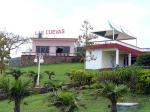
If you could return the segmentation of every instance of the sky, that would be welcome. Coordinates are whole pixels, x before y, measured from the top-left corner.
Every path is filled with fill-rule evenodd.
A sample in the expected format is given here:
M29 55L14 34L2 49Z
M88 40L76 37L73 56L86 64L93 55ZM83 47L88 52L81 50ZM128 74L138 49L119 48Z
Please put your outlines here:
M108 20L109 21L118 28L121 26L125 31L133 36L137 37L138 41L138 46L146 48L150 47L149 43L150 39L149 40L150 33L149 29L150 29L150 0L0 0L0 30L4 30L8 32L12 32L20 35L26 37L31 37L35 36L35 31L41 31L57 29L65 29L65 33L61 35L45 35L52 37L59 37L59 36L67 38L77 38L80 33L81 26L84 20L88 20L95 30L92 31L105 30L110 29L108 24ZM15 57L21 55L21 51L27 51L31 45L28 46L24 45L17 51L12 53L11 56Z

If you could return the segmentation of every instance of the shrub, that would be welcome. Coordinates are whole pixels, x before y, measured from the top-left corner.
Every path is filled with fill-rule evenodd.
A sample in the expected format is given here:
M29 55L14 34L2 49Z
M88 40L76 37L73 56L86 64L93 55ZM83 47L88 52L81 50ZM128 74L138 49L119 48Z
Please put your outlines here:
M118 74L120 77L120 79L122 83L123 84L127 85L132 91L134 91L136 87L136 85L138 78L137 77L140 73L142 69L139 67L127 67L125 68L119 68L117 72L118 72Z
M79 106L84 106L83 104L79 103L80 99L80 97L76 97L78 96L72 92L64 91L59 91L57 94L53 93L51 93L49 99L50 105L54 106L59 109L60 112L74 112L79 109Z
M104 71L100 72L97 78L97 81L100 82L107 82L107 81L117 84L117 85L122 84L126 85L133 91L135 91L138 78L137 77L139 73L140 75L141 68L137 67L128 67L124 68L119 68L112 71Z
M150 74L149 70L142 70L140 74L138 76L137 87L136 91L137 89L138 93L146 94L150 94Z
M77 50L76 55L72 60L72 62L84 62L85 54L85 48L83 47L77 47Z
M94 74L91 73L83 70L74 70L69 73L68 74L71 80L71 83L74 85L72 86L79 87L87 85L90 87L90 86L94 81Z
M144 54L140 54L137 58L137 64L141 66L150 66L150 53L142 53Z
M52 80L52 76L56 75L55 74L55 72L51 71L53 72L49 71L44 71L45 74L49 76L47 77L51 80Z

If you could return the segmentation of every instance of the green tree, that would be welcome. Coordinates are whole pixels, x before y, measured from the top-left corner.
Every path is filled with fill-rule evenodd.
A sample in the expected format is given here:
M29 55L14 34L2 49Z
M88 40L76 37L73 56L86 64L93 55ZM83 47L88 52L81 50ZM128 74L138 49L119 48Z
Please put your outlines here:
M144 53L139 55L138 54L137 60L137 64L141 66L150 66L150 53Z
M31 71L28 72L28 76L32 78L33 86L34 88L36 85L36 83L38 75L36 72L31 70Z
M21 76L25 73L24 72L18 69L10 69L8 73L7 71L6 74L11 75L13 76L15 80L18 80L20 76Z
M15 104L14 108L14 112L21 112L20 107L22 100L23 102L24 97L28 95L29 93L29 89L30 91L29 87L30 81L23 81L19 79L17 80L12 81L14 82L10 82L8 78L4 77L6 78L3 78L0 82L0 89L6 94L10 101L14 101L14 106Z
M98 37L90 32L94 29L93 28L90 23L86 20L85 19L81 28L82 34L78 36L78 45L79 47L83 47L84 48L79 48L82 50L78 50L77 54L76 52L77 56L82 56L80 57L81 59L80 58L81 62L83 59L83 62L88 59L92 60L96 59L94 58L94 54L93 56L92 53L90 49L89 50L89 55L86 54L86 50L89 46L93 44L94 43L90 40L97 38Z
M124 94L126 93L127 89L128 88L124 85L117 85L111 82L107 82L103 83L98 83L96 86L96 91L95 92L97 96L101 96L105 97L109 99L111 103L111 112L117 112L117 102L119 98L120 97Z
M83 34L79 35L78 39L79 37L79 45L87 46L87 45L91 44L90 40L94 38L95 38L97 37L93 35L89 32L93 30L93 28L90 23L86 20L85 19L81 28L81 30Z
M0 31L0 66L1 74L4 69L5 71L6 61L7 60L11 59L10 58L10 52L15 49L20 48L18 47L25 43L28 42L29 39L26 38L26 39L18 35L14 35L13 33L4 32Z
M52 76L56 75L55 74L54 72L48 71L43 72L47 75L49 76L47 77L51 80L52 80Z

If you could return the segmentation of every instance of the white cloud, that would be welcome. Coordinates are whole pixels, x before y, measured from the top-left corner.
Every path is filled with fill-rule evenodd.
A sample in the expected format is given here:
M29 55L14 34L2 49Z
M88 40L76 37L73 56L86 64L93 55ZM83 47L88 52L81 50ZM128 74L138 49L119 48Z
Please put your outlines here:
M131 3L117 3L113 2L115 3L97 4L94 9L90 10L85 9L80 7L76 7L73 12L73 13L70 18L73 21L77 29L77 25L79 28L79 24L81 24L81 20L85 19L89 18L88 19L91 23L94 26L95 30L104 30L109 28L108 24L108 20L109 20L113 23L119 27L122 26L127 33L129 33L138 38L138 45L144 47L149 45L147 43L147 45L145 44L147 39L148 39L148 36L149 31L147 31L148 27L147 25L144 25L145 21L145 19L150 18L150 9L147 9L138 5ZM146 33L147 35L145 35Z
M0 11L1 16L1 20L0 23L2 27L6 27L7 30L12 32L17 33L24 35L29 35L33 34L33 33L37 28L41 28L45 26L54 22L55 21L57 21L57 16L56 18L55 12L50 9L40 5L36 4L31 1L27 0L5 0L1 3L3 4Z
M37 4L35 1L29 0L0 0L1 5L0 10L0 18L1 16L0 24L0 29L5 28L10 32L27 36L33 36L35 31L38 30L66 28L65 29L66 34L61 36L64 37L70 37L74 38L78 36L79 34L79 30L84 19L87 19L93 26L95 30L104 30L109 28L108 24L108 20L109 20L119 26L120 25L122 26L133 34L137 37L138 37L139 43L138 45L144 47L148 47L149 43L146 41L148 41L149 31L150 25L149 27L145 21L149 22L148 21L149 18L150 20L150 9L148 9L143 6L138 5L133 2L132 3L124 1L125 2L104 2L100 2L96 4L89 10L85 4L82 8L82 5L73 7L68 15L67 14L62 17L62 18L58 15L60 15L57 10L53 10L51 7L45 6L41 4ZM20 51L24 51L27 47L23 47Z

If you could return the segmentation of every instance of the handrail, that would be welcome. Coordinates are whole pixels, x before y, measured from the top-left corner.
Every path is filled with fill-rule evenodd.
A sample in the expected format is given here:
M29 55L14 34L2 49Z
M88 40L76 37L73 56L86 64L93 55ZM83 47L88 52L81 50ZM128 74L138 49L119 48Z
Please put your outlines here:
M46 56L75 56L75 53L39 53ZM39 55L35 52L22 52L22 55Z

